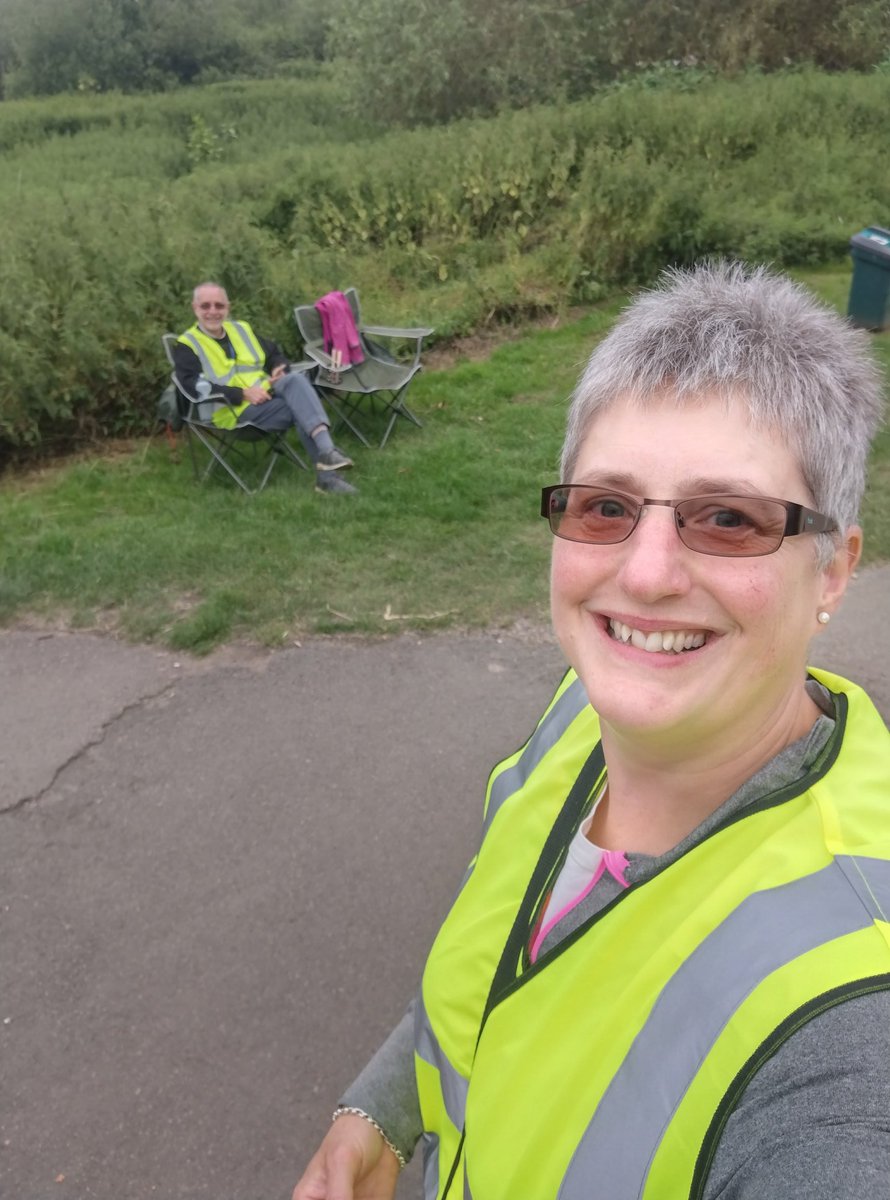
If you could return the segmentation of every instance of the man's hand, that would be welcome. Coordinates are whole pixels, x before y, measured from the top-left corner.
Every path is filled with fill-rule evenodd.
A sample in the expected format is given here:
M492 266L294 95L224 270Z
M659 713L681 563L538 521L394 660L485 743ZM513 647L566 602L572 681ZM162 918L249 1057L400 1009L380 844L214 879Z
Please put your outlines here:
M372 1125L357 1116L343 1115L334 1122L293 1193L293 1200L393 1200L400 1168L397 1160Z
M262 384L254 384L249 387L242 389L243 397L248 403L257 405L265 403L269 398L269 393Z
M285 375L287 371L287 363L279 363L270 373L269 379L273 382Z

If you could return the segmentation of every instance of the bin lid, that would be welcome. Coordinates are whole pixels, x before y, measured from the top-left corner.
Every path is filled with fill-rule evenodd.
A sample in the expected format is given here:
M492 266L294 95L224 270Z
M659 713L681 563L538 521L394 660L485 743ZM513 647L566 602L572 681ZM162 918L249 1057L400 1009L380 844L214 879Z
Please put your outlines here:
M853 236L850 241L851 251L864 251L870 257L890 261L890 230L881 227L873 226L865 229Z

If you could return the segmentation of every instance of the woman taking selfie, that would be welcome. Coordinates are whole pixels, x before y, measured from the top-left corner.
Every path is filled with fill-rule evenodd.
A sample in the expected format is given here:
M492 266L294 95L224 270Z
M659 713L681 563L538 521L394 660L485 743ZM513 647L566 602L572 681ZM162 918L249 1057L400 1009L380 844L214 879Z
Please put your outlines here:
M543 489L542 512L553 534L552 621L570 669L528 743L491 773L480 850L430 952L417 1001L345 1095L330 1130L294 1192L295 1200L390 1200L401 1164L423 1137L425 1200L573 1200L830 1198L886 1195L890 1157L890 735L870 700L854 683L807 666L809 644L837 611L862 549L858 517L869 446L881 418L881 388L863 336L788 280L761 269L715 264L666 274L658 288L637 298L592 356L571 405L558 485Z

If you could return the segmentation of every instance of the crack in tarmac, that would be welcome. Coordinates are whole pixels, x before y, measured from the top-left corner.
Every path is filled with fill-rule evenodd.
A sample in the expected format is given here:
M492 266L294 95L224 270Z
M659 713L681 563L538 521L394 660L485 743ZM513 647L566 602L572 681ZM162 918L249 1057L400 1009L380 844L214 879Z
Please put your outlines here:
M40 803L55 786L63 772L92 749L104 742L111 727L132 711L139 708L173 690L181 681L181 676L167 682L157 691L140 696L129 702L102 723L96 737L84 743L62 763L56 769L47 785L38 792L19 798L9 805L0 805L0 817L16 813L31 805Z

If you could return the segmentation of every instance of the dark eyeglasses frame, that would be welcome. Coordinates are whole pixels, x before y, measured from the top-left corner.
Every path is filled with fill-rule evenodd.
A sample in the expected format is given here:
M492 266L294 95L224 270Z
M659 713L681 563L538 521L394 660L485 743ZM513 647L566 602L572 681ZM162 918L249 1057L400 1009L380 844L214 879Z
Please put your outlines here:
M716 557L762 557L777 551L786 537L807 533L837 532L838 527L835 521L827 516L800 504L766 496L750 496L728 493L688 497L677 500L665 500L637 497L616 490L583 484L558 484L544 487L541 494L541 516L548 520L552 535L580 544L595 545L616 545L628 539L637 527L644 508L652 506L668 507L674 510L674 522L681 542L694 552ZM750 554L721 554L715 551L700 550L687 544L682 535L683 522L677 508L693 500L764 500L782 506L786 512L786 520L782 535L777 544L770 549ZM588 539L572 538L560 533L552 525L551 498L554 493L566 489L592 490L629 501L638 507L635 519L625 534L611 541L592 541Z
M202 310L206 310L213 309L222 311L228 307L228 302L221 303L219 302L201 302L196 306Z

